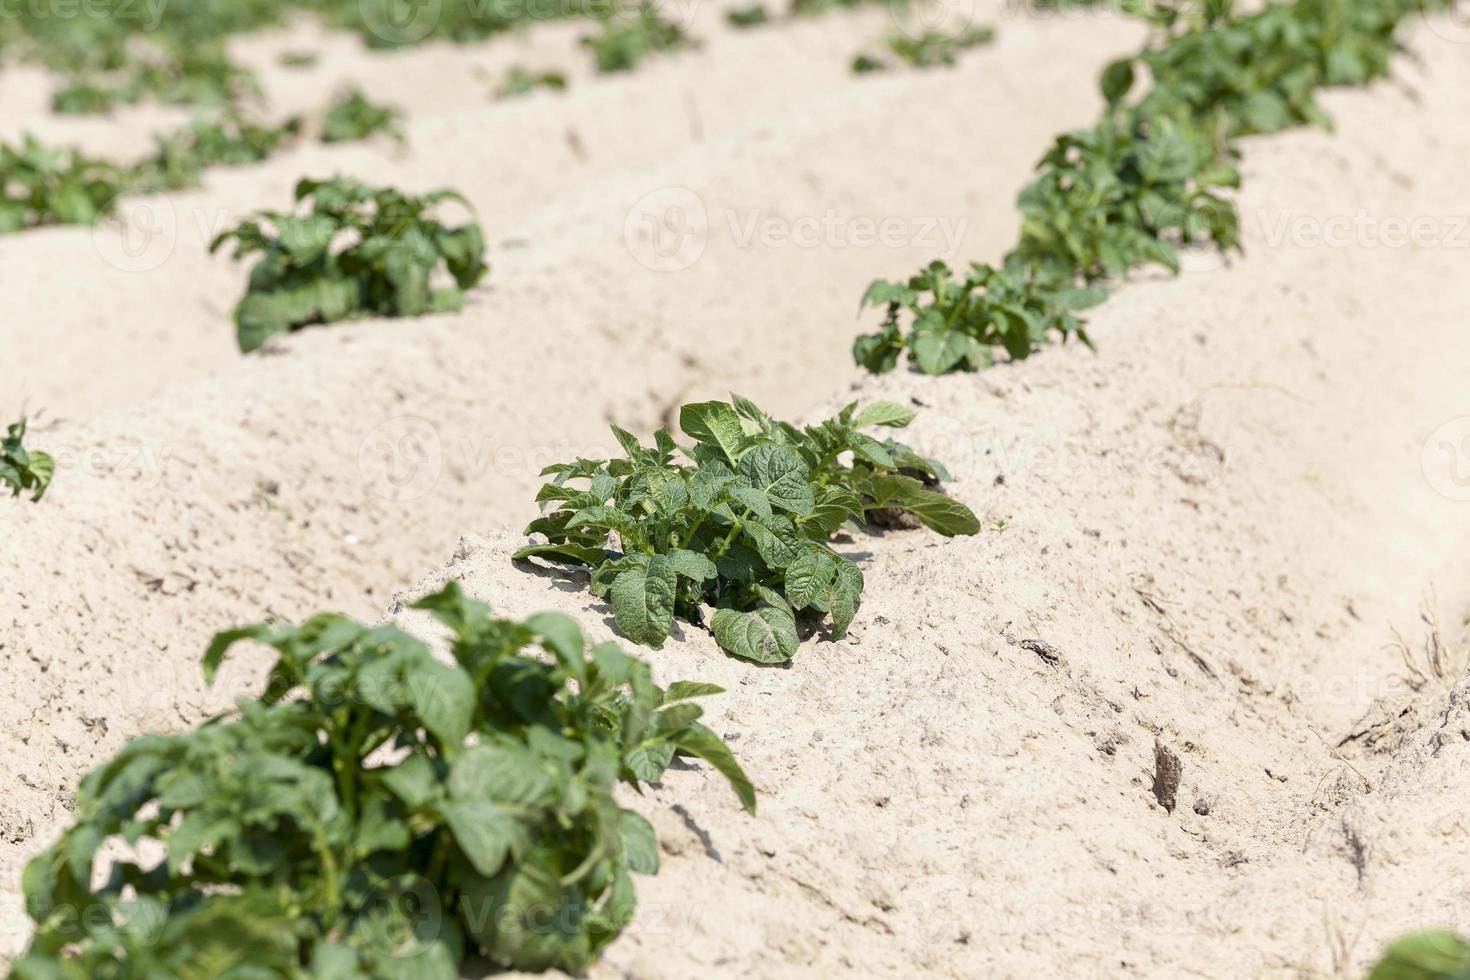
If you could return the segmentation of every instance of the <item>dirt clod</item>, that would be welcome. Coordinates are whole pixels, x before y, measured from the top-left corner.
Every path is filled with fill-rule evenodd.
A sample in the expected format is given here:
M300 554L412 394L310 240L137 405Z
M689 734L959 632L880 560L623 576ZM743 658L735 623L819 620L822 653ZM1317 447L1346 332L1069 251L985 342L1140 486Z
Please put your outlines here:
M1177 792L1182 774L1182 763L1178 756L1161 742L1155 741L1155 772L1152 787L1152 792L1159 804L1172 814L1177 804Z

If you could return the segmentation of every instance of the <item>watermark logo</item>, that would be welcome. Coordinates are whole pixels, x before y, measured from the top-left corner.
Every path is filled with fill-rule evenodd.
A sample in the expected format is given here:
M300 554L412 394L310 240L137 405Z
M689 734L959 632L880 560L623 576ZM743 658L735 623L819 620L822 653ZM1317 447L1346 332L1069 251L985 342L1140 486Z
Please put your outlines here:
M34 21L56 20L65 21L80 19L137 23L146 32L156 31L162 20L169 0L0 0L0 20L16 20L24 18Z
M1445 10L1424 10L1423 15L1427 25L1434 34L1443 39L1458 44L1470 44L1470 3L1462 2L1448 4Z
M1318 215L1297 213L1287 210L1272 213L1262 210L1257 216L1267 247L1399 249L1470 248L1470 215L1414 215L1374 215L1363 209L1354 214Z
M358 461L360 476L376 495L395 502L403 502L421 498L432 490L441 476L444 462L443 449L437 427L428 420L418 416L406 415L395 417L373 428L361 442Z
M442 16L442 0L359 0L358 5L360 15L368 30L374 35L389 45L408 45L424 40L437 28Z
M703 257L712 239L717 236L738 250L882 248L892 250L912 248L950 260L959 250L969 226L968 216L910 215L850 215L831 209L818 213L781 214L761 207L723 209L713 214L698 195L685 188L665 188L643 196L628 213L624 229L624 244L631 256L646 268L663 273L689 269Z
M657 190L639 199L628 213L624 227L624 243L630 254L644 267L657 272L676 272L691 268L703 255L709 239L709 218L704 202L695 192L683 187L670 187Z
M899 32L914 40L954 39L964 35L974 23L976 18L976 0L914 0L910 2L895 0L889 4L890 16Z
M171 199L165 195L139 199L118 200L111 215L93 226L91 235L94 247L106 263L122 271L132 273L150 272L159 268L172 256L179 240L179 216Z
M361 941L380 956L399 958L412 958L421 955L424 945L439 939L443 929L443 903L441 894L429 880L416 874L405 874L380 883L369 892L361 907L360 916L363 926L359 931Z
M1459 416L1440 425L1424 443L1421 455L1421 464L1425 478L1434 490L1448 499L1459 502L1470 502L1470 416Z

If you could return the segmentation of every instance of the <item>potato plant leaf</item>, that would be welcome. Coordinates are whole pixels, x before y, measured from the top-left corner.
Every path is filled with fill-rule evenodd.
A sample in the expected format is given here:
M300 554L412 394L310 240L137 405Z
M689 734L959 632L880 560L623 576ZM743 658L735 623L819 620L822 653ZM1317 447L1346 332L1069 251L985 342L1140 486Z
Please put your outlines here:
M28 421L23 418L9 425L5 436L0 441L0 488L9 487L12 496L18 496L23 493L30 493L32 502L41 501L54 475L55 465L53 457L42 451L25 448L24 443Z

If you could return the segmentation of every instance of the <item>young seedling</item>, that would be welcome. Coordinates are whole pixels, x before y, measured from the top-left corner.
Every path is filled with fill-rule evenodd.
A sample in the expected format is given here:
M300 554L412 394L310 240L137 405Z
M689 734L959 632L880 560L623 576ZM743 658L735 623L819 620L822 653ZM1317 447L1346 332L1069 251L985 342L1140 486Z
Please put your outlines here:
M956 34L930 30L917 37L899 33L893 34L888 40L888 47L894 55L916 68L928 68L940 66L953 66L962 50L989 44L994 40L994 29L987 26L974 26Z
M261 254L250 274L247 293L236 309L237 338L242 352L256 351L268 338L307 326L370 316L401 317L460 310L464 294L486 275L484 236L476 222L450 228L428 213L445 200L468 204L457 192L443 190L417 197L387 188L374 188L340 177L325 181L302 180L294 191L299 213L265 212L218 236L211 244L211 252L233 241L235 258ZM434 285L440 273L453 284Z
M608 461L579 460L546 468L552 478L537 499L557 506L525 529L547 540L518 550L515 560L535 558L590 568L592 593L610 601L618 628L632 641L658 649L670 635L675 618L704 626L706 606L714 610L707 623L720 647L733 656L764 663L787 662L798 648L797 618L818 621L831 615L833 639L843 636L858 609L863 587L862 571L828 544L830 536L876 509L899 508L946 536L977 533L980 523L964 505L925 486L946 476L940 465L891 440L881 442L861 430L907 426L914 413L895 404L849 405L833 420L803 429L775 421L739 395L730 402L707 402L682 406L679 427L695 444L683 448L663 429L649 448L615 425L612 431L627 455Z
M383 133L400 143L404 140L400 126L403 115L401 111L393 107L374 104L359 90L354 89L336 100L327 111L324 121L322 141L328 143L362 140L379 133Z
M651 55L685 49L696 46L680 25L662 16L654 5L645 2L634 16L614 15L603 20L601 33L583 37L580 42L592 51L597 68L601 72L608 73L630 71Z
M304 50L283 51L276 60L281 66L293 69L302 70L315 67L319 62L319 55L315 52Z
M530 71L520 66L513 66L508 72L495 94L496 99L504 99L527 95L539 87L555 91L564 91L567 87L567 78L559 71Z
M28 420L22 419L9 425L6 436L0 442L0 487L8 487L14 497L24 492L30 493L32 502L41 501L54 475L55 464L52 456L38 450L27 450L24 445Z
M748 28L766 24L771 20L764 4L757 3L731 9L726 12L726 21L735 28Z
M575 620L550 612L519 622L497 619L453 583L417 603L450 630L452 659L440 660L423 643L391 626L366 626L337 615L320 615L299 626L263 624L223 633L208 647L204 667L211 679L233 646L248 639L275 651L266 693L184 735L138 737L83 780L74 825L26 868L22 888L36 929L28 952L13 967L15 980L151 980L162 977L403 978L457 980L465 959L478 954L509 970L584 973L633 918L637 900L631 875L657 873L660 852L653 825L616 799L619 782L635 790L661 779L676 756L698 757L727 779L747 811L756 810L752 783L693 701L722 689L690 681L657 687L646 663L607 643L588 650Z

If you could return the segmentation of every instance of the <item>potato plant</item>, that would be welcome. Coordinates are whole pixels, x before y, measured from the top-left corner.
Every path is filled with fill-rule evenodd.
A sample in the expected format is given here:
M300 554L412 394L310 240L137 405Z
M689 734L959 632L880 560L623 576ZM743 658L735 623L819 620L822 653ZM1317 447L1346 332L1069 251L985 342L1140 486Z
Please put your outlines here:
M925 485L945 477L943 467L893 440L880 441L862 430L907 426L914 413L890 403L846 407L835 419L803 429L775 421L746 399L735 396L731 402L706 402L682 406L679 426L694 446L683 448L663 429L649 448L615 425L613 431L626 455L619 459L556 464L543 473L554 478L538 493L538 501L557 505L525 529L547 540L518 550L515 560L536 558L589 568L592 593L611 602L617 627L632 641L658 649L671 634L674 618L705 626L704 607L714 609L707 623L720 647L733 656L764 663L787 662L799 646L797 620L831 618L832 637L841 638L857 612L863 588L862 570L832 548L827 539L871 510L897 507L945 536L977 533L979 521L965 505Z
M255 351L271 337L310 325L370 316L414 316L461 309L464 294L487 274L481 228L474 222L451 228L428 213L443 201L466 201L456 192L443 190L417 197L389 188L375 188L340 177L324 181L302 180L294 190L299 213L267 212L219 235L211 244L211 252L232 241L235 259L260 254L251 272L246 295L234 311L241 352Z
M693 47L696 42L692 41L678 24L661 15L653 4L645 3L632 15L615 14L603 19L600 33L583 37L580 42L592 52L597 69L605 73L630 71L651 55Z
M887 47L893 55L915 68L949 67L955 64L959 53L963 50L991 43L994 39L994 30L986 26L973 26L958 34L929 30L917 37L895 32L887 39ZM887 65L878 57L862 54L852 61L852 70L856 73L886 70Z
M9 487L12 496L18 496L22 493L30 493L32 502L39 502L44 495L53 477L55 466L54 459L43 451L26 449L24 443L27 427L27 420L23 418L8 426L7 433L0 441L0 487Z
M755 812L754 788L719 735L701 723L697 698L721 692L712 685L682 682L660 689L646 663L607 643L589 650L575 621L550 612L519 622L498 619L454 583L416 603L449 629L452 660L437 659L423 643L391 626L366 626L337 615L319 615L300 625L257 625L217 635L203 659L210 679L237 642L256 641L276 653L265 693L183 735L139 737L85 778L78 793L75 824L24 873L25 903L37 927L28 952L13 965L12 980L155 980L160 977L457 979L465 957L478 954L509 970L583 973L635 915L634 875L657 872L660 851L652 824L616 801L614 789L658 781L677 755L702 758L728 780L745 809ZM115 858L102 859L103 848L122 843Z
M324 119L322 139L327 143L362 140L381 133L401 142L403 138L401 128L402 112L396 108L373 103L359 90L353 89L336 100L329 108Z
M276 23L289 5L272 0L196 0L187 4L146 4L131 0L92 0L84 16L60 16L44 4L21 4L0 20L0 46L26 60L39 62L64 74L68 81L54 96L53 105L60 112L105 112L120 104L134 104L149 96L169 104L228 105L259 90L253 74L231 61L224 46L228 36Z
M117 197L127 185L127 175L122 169L74 150L48 147L28 135L19 146L0 144L0 235L38 226L60 224L91 224L112 211Z
M554 70L536 71L526 69L520 66L511 66L495 93L496 99L505 99L527 95L539 88L555 91L564 91L568 84L565 74Z
M239 166L263 161L298 138L301 130L301 119L292 117L278 125L251 122L229 112L219 119L195 121L171 133L155 137L155 152L135 167L133 181L139 191L177 190L198 186L205 169L212 166Z
M892 370L905 353L918 370L931 375L957 370L977 370L992 366L994 348L1002 347L1014 358L1024 358L1050 334L1066 339L1074 337L1091 347L1091 342L1076 312L1096 304L1106 296L1102 289L1049 285L1030 280L1014 266L1002 269L975 263L962 280L955 281L951 269L937 260L905 283L875 281L864 296L861 307L880 306L887 310L879 331L859 337L853 347L856 362L877 374ZM912 328L905 334L899 321L907 315Z
M771 16L763 3L756 3L731 9L726 12L726 20L731 26L741 29L751 28L767 24L771 21Z

